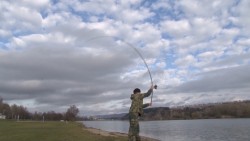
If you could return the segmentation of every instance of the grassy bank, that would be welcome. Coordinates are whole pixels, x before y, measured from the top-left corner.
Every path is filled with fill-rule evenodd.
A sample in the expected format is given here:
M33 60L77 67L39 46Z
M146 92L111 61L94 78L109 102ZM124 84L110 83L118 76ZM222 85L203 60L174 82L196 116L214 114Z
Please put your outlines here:
M64 122L31 122L27 121L21 122L2 120L0 120L0 141L125 141L128 139L125 137L108 137L94 134L86 130L83 130L83 125L79 123L73 122L66 123Z

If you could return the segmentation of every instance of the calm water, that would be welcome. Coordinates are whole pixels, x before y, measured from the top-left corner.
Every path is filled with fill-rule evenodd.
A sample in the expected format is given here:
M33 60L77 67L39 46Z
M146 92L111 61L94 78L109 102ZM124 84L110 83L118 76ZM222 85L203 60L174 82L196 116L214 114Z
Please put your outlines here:
M208 119L206 120L179 120L157 121L144 121L140 122L140 135L146 136L162 140L163 141L250 141L250 119ZM128 133L129 123L128 121L84 121L83 123L88 127L92 127L108 131L117 132Z

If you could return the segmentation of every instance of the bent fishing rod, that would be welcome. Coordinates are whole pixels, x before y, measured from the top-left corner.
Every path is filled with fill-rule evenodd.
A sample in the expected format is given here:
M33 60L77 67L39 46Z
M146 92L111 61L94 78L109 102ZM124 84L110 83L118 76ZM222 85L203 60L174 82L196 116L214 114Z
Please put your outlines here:
M98 36L91 38L85 41L86 42L88 42L102 38L107 38L118 39L123 42L128 46L132 48L139 56L142 60L147 69L150 79L151 83L152 86L155 88L153 89L157 89L157 85L156 85L153 86L153 80L152 77L151 72L148 66L148 65L145 60L143 56L136 47L131 44L132 43L126 42L126 41L119 38L116 38L112 36ZM152 91L151 100L151 105L152 103L153 93Z

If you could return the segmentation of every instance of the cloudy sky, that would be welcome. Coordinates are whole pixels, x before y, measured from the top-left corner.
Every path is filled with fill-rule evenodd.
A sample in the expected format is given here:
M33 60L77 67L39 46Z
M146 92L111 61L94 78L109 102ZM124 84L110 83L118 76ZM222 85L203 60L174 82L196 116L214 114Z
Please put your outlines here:
M250 100L250 14L250 0L244 0L143 0L41 0L37 1L31 0L0 0L0 95L8 104L16 104L25 106L30 111L54 111L63 112L71 105L76 105L83 115L108 114L127 112L130 106L130 95L134 88L138 87L143 91L147 91L151 84L147 69L139 55L131 48L130 44L138 49L145 59L152 74L153 82L159 86L158 90L154 91L153 106L175 106L225 101ZM151 98L147 98L144 102L149 102Z

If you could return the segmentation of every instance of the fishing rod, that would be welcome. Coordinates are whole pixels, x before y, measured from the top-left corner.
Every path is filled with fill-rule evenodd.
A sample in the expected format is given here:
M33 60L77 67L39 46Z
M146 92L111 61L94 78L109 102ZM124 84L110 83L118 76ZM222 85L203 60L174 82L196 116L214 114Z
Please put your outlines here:
M116 39L119 39L120 40L133 49L134 49L134 50L139 56L143 61L146 67L150 78L151 84L152 85L154 89L157 89L157 85L155 85L153 86L153 81L152 77L151 72L143 56L136 47L131 44L132 43L127 42L124 40L117 38ZM84 42L90 42L90 41L102 38L110 38L115 39L115 38L116 37L105 35L107 36L97 36L89 39ZM151 105L152 103L153 93L152 91L151 100Z

